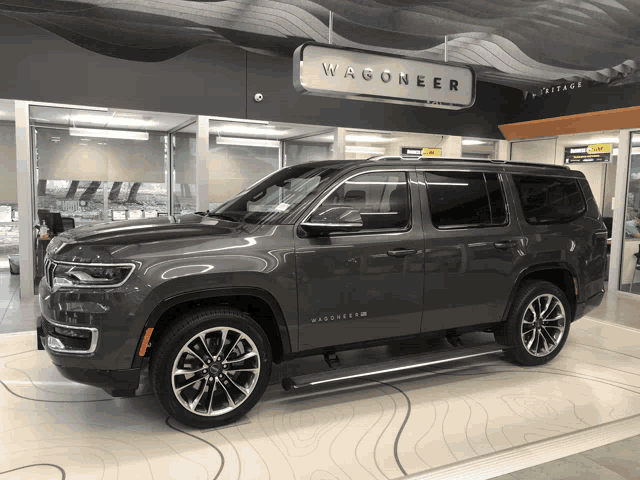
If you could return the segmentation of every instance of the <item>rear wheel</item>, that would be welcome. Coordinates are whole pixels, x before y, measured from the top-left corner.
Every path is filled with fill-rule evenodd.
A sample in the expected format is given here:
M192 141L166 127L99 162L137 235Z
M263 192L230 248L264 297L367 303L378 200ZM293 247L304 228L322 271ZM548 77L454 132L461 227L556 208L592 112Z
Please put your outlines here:
M186 425L197 428L213 428L232 423L245 414L255 405L265 391L270 377L272 356L269 342L263 330L248 315L234 309L222 308L209 308L183 316L163 337L152 359L150 375L156 395L167 412L177 420Z
M506 324L495 335L497 341L511 347L510 353L520 364L532 366L545 364L559 354L565 343L569 334L571 319L571 308L564 292L554 284L544 281L536 281L523 285L516 298Z

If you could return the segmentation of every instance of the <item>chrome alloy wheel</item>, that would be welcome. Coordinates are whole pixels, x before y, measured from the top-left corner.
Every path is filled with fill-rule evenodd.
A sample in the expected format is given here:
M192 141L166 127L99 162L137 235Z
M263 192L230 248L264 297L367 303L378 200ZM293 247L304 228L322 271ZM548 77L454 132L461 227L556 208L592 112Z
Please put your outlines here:
M172 386L174 394L180 403L190 412L203 416L219 416L234 410L246 400L255 388L260 372L260 357L254 342L240 330L226 327L217 327L200 332L187 341L177 355L172 368Z
M522 320L521 335L522 341L527 351L532 355L538 357L543 357L550 354L557 347L561 340L565 330L566 320L566 314L562 303L557 297L552 294L544 294L538 296L530 303L526 309Z

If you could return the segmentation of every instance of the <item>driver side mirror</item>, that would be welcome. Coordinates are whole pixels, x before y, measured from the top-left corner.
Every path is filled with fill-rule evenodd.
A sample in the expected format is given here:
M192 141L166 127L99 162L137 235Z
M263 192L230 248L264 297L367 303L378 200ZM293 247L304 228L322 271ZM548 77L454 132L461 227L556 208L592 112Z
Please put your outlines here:
M317 211L305 222L300 225L301 229L306 233L310 235L319 235L337 232L354 232L362 229L363 225L362 218L359 211L351 207L345 206L327 206L321 208Z

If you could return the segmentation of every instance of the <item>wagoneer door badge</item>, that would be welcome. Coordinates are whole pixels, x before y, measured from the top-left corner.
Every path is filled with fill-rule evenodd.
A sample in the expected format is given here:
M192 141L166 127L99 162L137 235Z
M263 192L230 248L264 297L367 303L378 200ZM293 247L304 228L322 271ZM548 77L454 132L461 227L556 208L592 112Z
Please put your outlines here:
M320 316L311 319L311 323L317 323L334 321L339 320L345 320L358 318L367 317L368 315L366 311L362 312L348 313L336 314Z

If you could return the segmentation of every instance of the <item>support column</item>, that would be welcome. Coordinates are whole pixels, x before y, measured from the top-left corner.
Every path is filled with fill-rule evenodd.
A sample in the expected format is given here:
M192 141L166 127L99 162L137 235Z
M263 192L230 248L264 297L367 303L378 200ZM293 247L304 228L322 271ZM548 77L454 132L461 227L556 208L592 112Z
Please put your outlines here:
M197 118L196 158L196 211L207 211L209 207L209 175L208 166L209 144L209 117L199 116Z
M462 137L456 136L445 136L444 140L442 143L442 156L450 158L462 158Z
M20 268L20 293L23 300L34 296L34 216L35 209L34 205L33 184L34 171L31 153L31 147L29 123L29 103L24 101L15 101L15 121L17 176L17 188L19 219L19 246Z
M608 298L614 301L619 288L620 272L623 250L625 213L628 182L628 177L631 141L631 130L620 130L614 200L613 211L613 226L610 259L609 272Z
M346 128L336 128L334 139L334 159L340 160L344 160L346 158L346 154L345 150L346 146Z
M496 147L496 155L495 160L502 160L506 161L510 160L509 156L510 150L510 145L508 141L504 140L498 140Z

